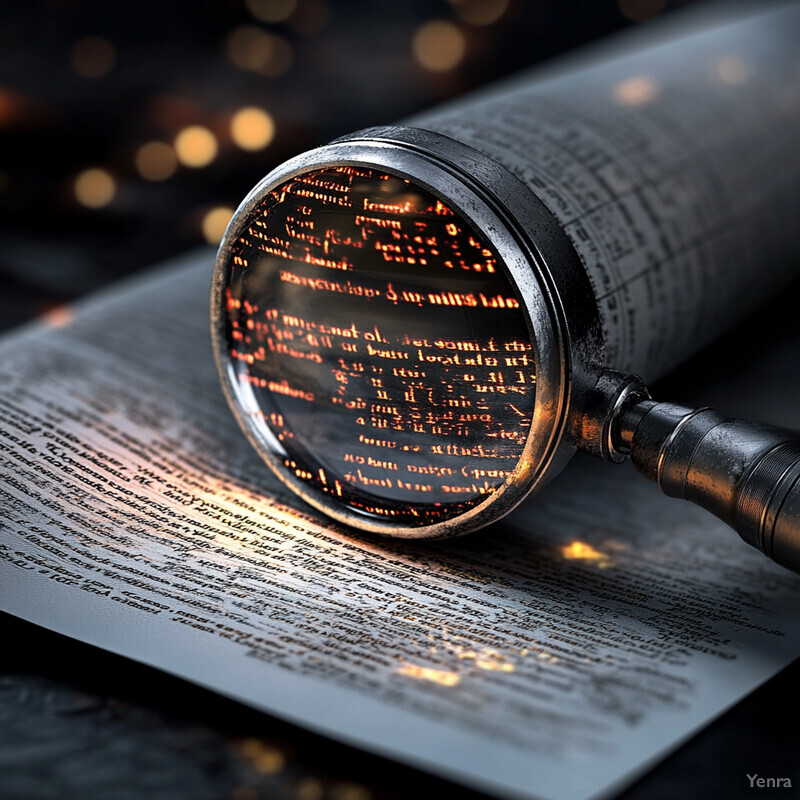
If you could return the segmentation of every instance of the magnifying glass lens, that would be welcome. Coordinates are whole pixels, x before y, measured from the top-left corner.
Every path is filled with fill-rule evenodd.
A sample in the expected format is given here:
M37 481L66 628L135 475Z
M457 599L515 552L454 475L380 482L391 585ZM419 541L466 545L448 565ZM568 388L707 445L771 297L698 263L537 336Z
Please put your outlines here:
M535 404L535 367L531 339L521 301L491 245L461 217L430 192L402 178L371 169L339 166L300 174L269 192L251 213L231 245L227 306L227 335L234 390L252 436L270 449L292 479L304 482L312 495L320 492L357 513L410 526L430 525L464 513L503 485L517 465L525 447Z

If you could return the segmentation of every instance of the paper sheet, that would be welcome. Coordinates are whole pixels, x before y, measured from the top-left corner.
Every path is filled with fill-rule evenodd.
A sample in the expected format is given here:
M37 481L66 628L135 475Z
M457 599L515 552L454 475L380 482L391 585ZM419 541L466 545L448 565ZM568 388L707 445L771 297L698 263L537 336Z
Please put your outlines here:
M332 525L285 494L244 440L223 402L207 342L206 325L210 256L206 253L82 305L69 321L63 316L5 338L0 346L0 609L65 634L147 663L308 727L503 797L577 800L612 793L683 739L800 655L800 578L770 563L703 511L665 497L631 470L579 457L553 485L502 523L465 539L428 544L368 538Z
M435 131L471 145L507 167L548 207L568 235L592 282L600 311L608 365L652 380L741 320L766 299L779 293L794 278L800 246L795 220L800 212L800 161L796 144L800 135L800 97L797 60L800 14L799 4L760 2L743 6L751 12L738 19L736 3L712 5L602 44L602 58L579 55L521 75L410 119L408 124ZM650 48L632 51L637 37L650 42Z

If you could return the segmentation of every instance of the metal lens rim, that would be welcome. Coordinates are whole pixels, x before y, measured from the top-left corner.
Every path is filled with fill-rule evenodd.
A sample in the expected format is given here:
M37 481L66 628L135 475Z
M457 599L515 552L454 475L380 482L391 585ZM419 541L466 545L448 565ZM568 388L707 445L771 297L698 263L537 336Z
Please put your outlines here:
M441 538L466 533L489 524L508 513L543 480L551 463L565 460L560 452L568 398L569 354L564 347L564 336L553 294L547 288L546 271L510 217L502 212L500 205L473 183L473 178L450 162L402 143L364 139L335 142L291 159L267 175L248 195L232 217L217 254L211 293L211 333L215 360L226 398L244 434L279 479L308 503L341 523L374 533L406 538ZM273 189L300 174L336 166L350 166L376 169L408 179L437 196L484 236L498 255L512 284L518 288L533 347L536 373L536 398L532 423L518 464L507 480L478 504L457 515L426 525L414 527L365 515L339 502L302 480L285 467L260 427L256 426L237 400L238 386L228 353L224 293L231 271L231 249L265 196Z

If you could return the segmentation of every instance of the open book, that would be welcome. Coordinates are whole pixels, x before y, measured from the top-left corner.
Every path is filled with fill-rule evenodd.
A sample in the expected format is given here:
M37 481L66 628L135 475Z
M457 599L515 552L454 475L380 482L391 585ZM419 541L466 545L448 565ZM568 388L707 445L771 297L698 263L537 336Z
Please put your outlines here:
M690 734L800 655L800 579L741 543L731 531L697 508L667 498L627 467L618 468L581 456L542 494L525 503L503 522L463 540L420 543L369 538L333 525L286 494L241 435L221 397L207 339L207 294L212 256L204 251L82 303L67 315L9 334L0 345L0 494L0 609L46 627L149 664L310 728L503 797L586 798L611 794ZM786 383L781 360L751 365L760 387L746 410L723 403L755 376L734 354L713 400L725 410L800 427L800 406L790 402L768 409Z

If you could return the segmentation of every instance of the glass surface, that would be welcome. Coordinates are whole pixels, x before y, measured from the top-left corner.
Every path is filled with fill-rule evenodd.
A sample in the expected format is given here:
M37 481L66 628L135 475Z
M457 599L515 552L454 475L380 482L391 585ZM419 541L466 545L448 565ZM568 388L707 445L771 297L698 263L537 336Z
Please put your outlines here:
M232 245L230 279L226 290L228 343L238 383L237 393L253 424L260 428L288 470L303 481L358 512L413 526L431 524L462 513L502 485L518 462L525 445L535 403L535 368L528 328L519 298L498 259L482 237L431 193L403 179L366 168L338 167L301 174L273 190L262 200Z

